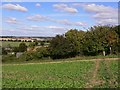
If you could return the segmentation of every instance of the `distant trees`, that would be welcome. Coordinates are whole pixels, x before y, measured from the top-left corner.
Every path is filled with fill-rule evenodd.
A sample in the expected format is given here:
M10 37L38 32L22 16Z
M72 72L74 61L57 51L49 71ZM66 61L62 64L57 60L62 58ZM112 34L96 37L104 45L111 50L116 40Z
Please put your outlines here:
M40 43L41 46L44 46L45 44L44 40L43 42L42 40Z
M118 42L114 43L113 48L115 52L118 51L116 52L120 52L120 25L113 27L113 30L117 33L118 37L117 41Z
M33 47L36 46L37 43L35 42L31 42L29 45L29 47Z
M48 48L44 47L40 47L42 48L38 48L35 52L34 56L38 59L45 58L43 57L48 57L49 55L49 53Z
M19 59L24 61L37 60L47 58L49 57L49 53L47 48L45 47L41 47L42 48L38 48L36 51L30 52L24 52L23 55L21 55Z
M84 51L87 51L89 55L89 52L94 54L94 55L98 53L100 51L102 51L104 55L105 52L110 52L108 53L112 54L112 48L113 44L117 42L118 35L116 34L112 27L108 26L93 26L95 27L91 27L89 31L87 32L85 36L83 46L84 44Z
M65 36L59 35L58 35L51 40L49 48L51 56L53 59L62 58L63 58L67 56L66 50L68 46L69 45L65 45L67 44L67 40L63 37ZM69 52L69 51L68 50L68 52Z
M13 52L17 53L18 51L19 53L19 47L13 47Z
M72 48L73 52L77 54L80 53L81 49L82 51L82 42L81 42L85 33L84 31L79 31L76 29L73 29L69 30L66 34L65 32L65 36L68 41L70 45L69 49L70 48Z
M51 56L51 57L55 59L58 58L63 58L72 57L78 55L97 55L101 53L103 53L103 55L110 54L114 54L112 53L116 54L118 53L117 49L119 48L120 51L119 44L120 46L120 41L119 36L118 25L117 27L109 26L105 25L107 26L94 26L90 28L87 32L81 31L82 30L78 31L77 29L72 29L65 33L65 35L58 35L52 39L51 43L50 41L50 47L49 45Z
M26 52L27 49L27 45L23 42L19 44L19 47L15 47L13 52L25 52L21 57L26 61L34 59L39 59L51 57L53 59L67 58L76 56L81 55L93 56L101 54L105 56L105 55L112 54L116 54L120 53L120 25L118 26L109 26L105 25L107 26L94 26L88 29L88 31L84 31L75 29L72 29L67 32L63 35L57 35L51 40L49 45L44 44L46 43L45 41L37 42L38 41L32 42L29 46L30 48L34 48L35 46L40 44L41 46L36 50ZM3 50L4 52L2 53L6 54L7 53ZM10 47L9 44L8 46Z
M39 45L38 44L38 41L36 39L34 42L35 46Z
M51 56L53 59L60 58L64 58L73 57L79 54L81 49L82 49L80 40L82 39L84 34L85 34L85 32L76 30L77 29L72 30L72 29L66 33L64 34L66 35L58 35L54 38L52 40L50 43L50 47L49 45Z
M0 55L7 55L7 50L6 52L5 48L0 47Z
M20 52L24 52L27 51L27 45L26 44L22 42L22 43L19 44L19 50Z

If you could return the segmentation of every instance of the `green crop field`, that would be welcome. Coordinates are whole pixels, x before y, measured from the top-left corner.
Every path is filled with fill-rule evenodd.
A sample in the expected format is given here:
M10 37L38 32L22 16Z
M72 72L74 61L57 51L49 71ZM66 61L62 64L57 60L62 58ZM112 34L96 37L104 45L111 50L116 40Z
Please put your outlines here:
M118 81L117 83L118 77L118 60L105 60L95 61L97 60L89 61L85 60L87 61L82 60L84 61L65 62L57 63L59 62L46 63L42 63L24 64L15 64L17 65L9 64L3 64L2 69L2 87L5 88L73 88L98 87L110 87L114 88L118 87Z
M21 42L17 42L7 41L2 41L1 44L2 42L2 47L7 47L9 45L12 47L18 47ZM27 46L32 42L25 42Z

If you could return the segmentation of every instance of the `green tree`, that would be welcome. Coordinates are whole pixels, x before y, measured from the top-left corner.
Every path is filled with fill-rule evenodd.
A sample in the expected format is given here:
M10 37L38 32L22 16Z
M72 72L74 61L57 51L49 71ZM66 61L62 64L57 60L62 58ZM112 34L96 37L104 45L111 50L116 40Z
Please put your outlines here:
M54 37L50 43L49 48L50 49L51 57L54 59L65 58L72 57L76 56L77 52L76 53L76 48L74 48L74 44L70 43L72 42L70 41L65 37L62 35L56 35L58 36Z
M23 42L19 44L19 50L20 52L24 52L27 51L27 45Z
M97 38L94 36L93 38L93 33L91 31L87 31L82 41L83 46L82 44L83 47L83 51L84 55L96 55L98 50L97 42Z
M13 52L16 52L14 53L19 52L19 47L13 47Z
M29 47L34 47L35 46L35 42L30 42Z
M71 46L71 47L77 55L78 54L81 52L82 48L82 40L85 33L85 32L80 30L79 32L77 29L72 29L70 30L66 33L65 34L66 38L69 42Z
M34 54L36 58L40 59L46 57L50 56L49 55L49 52L47 48L45 47L40 47L42 48L38 48L35 53L36 54Z
M36 46L38 45L38 41L36 39L34 43L35 43L35 47Z
M40 44L42 46L46 45L45 44L45 42L41 41Z
M0 47L0 55L7 55L7 51L4 49L6 48Z
M50 43L49 49L51 54L51 57L54 59L60 58L64 58L65 54L64 50L66 49L62 47L65 46L65 42L66 42L65 38L61 35L58 35L52 39Z
M114 43L113 48L115 53L120 53L120 25L116 26L114 26L113 29L116 33L118 37L117 41L118 42Z
M104 56L106 53L106 52L110 52L108 53L112 54L112 47L114 43L116 43L118 36L117 35L111 26L94 26L93 28L92 26L86 34L84 40L84 50L88 52L95 52L93 53L97 54L97 52L102 51Z

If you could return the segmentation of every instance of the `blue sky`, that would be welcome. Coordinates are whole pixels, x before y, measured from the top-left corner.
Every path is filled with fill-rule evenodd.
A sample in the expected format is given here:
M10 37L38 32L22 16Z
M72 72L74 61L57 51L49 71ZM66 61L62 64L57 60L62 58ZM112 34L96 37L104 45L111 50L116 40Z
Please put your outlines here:
M17 36L54 36L57 34L62 34L66 32L71 29L75 29L75 28L79 30L86 30L90 27L96 25L117 25L118 11L118 3L116 2L93 2L87 3L89 2L84 3L78 2L37 2L5 2L3 3L2 4L2 35Z

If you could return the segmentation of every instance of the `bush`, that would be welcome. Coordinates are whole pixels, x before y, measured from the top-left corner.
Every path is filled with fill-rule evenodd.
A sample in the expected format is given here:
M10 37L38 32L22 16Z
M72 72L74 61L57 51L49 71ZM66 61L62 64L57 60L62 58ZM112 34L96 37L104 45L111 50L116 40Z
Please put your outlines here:
M34 59L34 53L28 52L26 52L18 58L20 61L29 61Z
M33 52L23 52L25 53L18 58L20 61L25 61L36 60L45 58L49 56L48 49L44 47L40 47L42 48L38 48L37 51Z
M6 52L5 48L0 47L0 55L7 55L7 50Z
M27 51L27 45L24 43L20 43L19 46L19 50L20 52L24 52Z
M13 52L16 52L14 53L19 52L19 47L13 47Z
M12 62L17 60L15 56L16 55L2 55L2 60L3 64L5 62Z
M39 59L46 57L50 56L49 55L49 52L47 48L45 47L41 47L40 49L39 47L35 53L35 57Z

